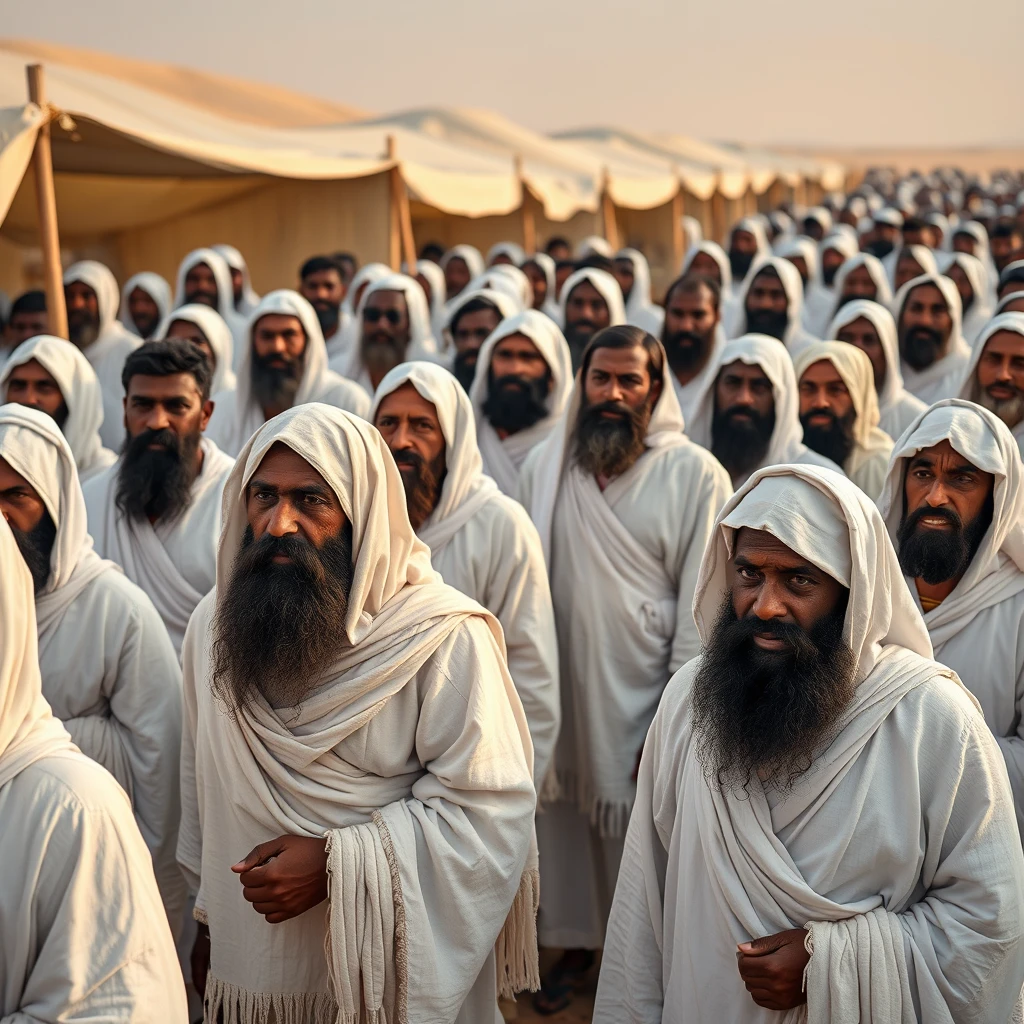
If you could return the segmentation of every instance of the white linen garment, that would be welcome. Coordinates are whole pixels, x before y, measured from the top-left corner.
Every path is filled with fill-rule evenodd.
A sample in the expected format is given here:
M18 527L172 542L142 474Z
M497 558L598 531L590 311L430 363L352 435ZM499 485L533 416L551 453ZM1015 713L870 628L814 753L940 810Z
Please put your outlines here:
M460 293L449 302L449 309L467 293L471 291L489 290L502 292L516 302L516 313L531 308L533 304L533 291L529 278L517 267L506 264L497 264L472 279Z
M560 721L557 641L547 572L537 530L519 502L502 494L483 470L471 403L454 377L444 368L423 361L396 366L382 381L375 396L370 419L374 423L383 398L410 383L423 398L435 406L445 443L446 472L437 505L417 533L430 549L432 565L448 583L492 612L503 628L509 670L525 711L534 750L534 778L539 793L550 765Z
M116 460L116 454L103 446L99 431L104 417L102 392L98 378L88 361L79 349L68 341L48 335L39 335L24 342L13 351L0 373L0 400L6 401L8 381L14 369L34 359L56 381L67 408L67 415L62 430L74 457L80 480L84 482L102 471Z
M639 250L627 247L616 253L614 259L628 260L632 266L635 283L625 304L626 323L636 326L659 338L664 320L664 309L652 301L651 288L651 276L648 260Z
M685 254L681 270L681 276L695 271L692 266L696 257L702 253L714 260L718 268L718 275L720 287L720 319L722 328L727 338L736 318L735 301L736 297L733 286L731 265L728 256L717 242L703 240L692 244Z
M540 309L553 320L557 320L559 307L557 293L556 263L554 259L545 253L537 252L530 256L525 262L534 263L544 273L547 284L546 297Z
M203 457L201 471L192 484L190 504L178 517L150 524L148 520L127 522L115 504L120 460L83 487L89 530L99 555L119 565L127 577L145 592L160 614L176 652L180 651L188 621L199 602L215 583L215 552L221 525L221 504L224 485L234 461L204 435L200 444Z
M825 330L833 315L838 295L836 288L839 271L836 272L832 285L826 285L824 281L822 261L826 252L834 251L842 256L844 264L858 255L858 243L855 235L851 237L845 233L834 233L826 236L816 248L817 268L806 293L803 315L804 325L810 336L826 339Z
M412 276L421 275L428 280L431 291L429 302L430 317L432 332L434 338L440 340L444 321L447 301L446 284L443 271L438 264L430 260L421 259L416 262L414 271L411 275L407 267L403 265L403 272Z
M191 324L200 330L212 349L215 362L210 388L210 395L215 401L218 394L235 390L237 382L233 369L233 338L230 329L218 312L203 304L188 304L175 309L162 321L154 335L157 340L165 340L170 326L179 320Z
M461 258L466 264L471 279L478 277L486 269L484 259L479 250L474 246L467 244L457 244L445 252L440 261L441 269L445 270L449 262L454 258Z
M159 1007L160 1020L183 1022L188 1019L184 984L145 845L134 822L126 795L104 769L80 754L42 696L36 649L36 623L31 579L7 522L0 517L0 754L0 855L4 884L0 886L0 1017L6 1024L82 1020L148 1024Z
M949 271L955 263L962 270L967 278L973 293L973 300L969 309L964 315L962 332L966 342L973 346L976 340L993 315L992 291L987 280L987 273L983 264L978 258L966 253L952 253L942 272L948 276Z
M846 475L874 501L879 496L887 475L889 459L894 444L893 439L878 426L879 414L871 364L866 354L852 345L832 341L815 343L804 350L795 362L794 370L798 383L807 369L820 361L826 361L835 368L850 394L856 416L853 432L854 445L842 468Z
M234 390L214 395L215 408L207 429L207 437L231 457L236 456L251 436L265 421L265 414L252 392L253 331L262 317L272 314L294 316L300 321L306 338L300 382L292 406L315 402L327 403L365 418L370 406L369 393L360 385L328 369L326 350L321 328L313 308L306 299L294 291L283 289L266 294L249 318L241 359L238 363L237 382Z
M915 370L903 360L901 365L905 388L926 404L932 404L942 399L952 397L958 392L971 355L970 347L963 338L961 324L962 317L960 296L954 281L937 274L926 274L907 282L895 296L892 306L893 316L899 330L905 306L913 290L925 284L935 285L942 294L952 322L951 332L945 354L930 366L920 371Z
M183 648L186 723L182 762L183 812L178 859L197 889L196 916L209 924L212 949L206 999L207 1021L302 1023L308 1021L492 1022L497 1018L496 992L537 984L537 952L532 928L537 880L535 865L529 865L535 804L530 740L526 720L507 669L498 622L475 602L442 583L409 523L401 475L376 429L341 410L317 404L290 409L261 428L242 452L225 494L225 524L218 553L218 588L198 607ZM354 571L342 647L327 682L298 707L275 710L261 697L238 713L227 712L212 688L210 649L215 613L246 529L245 485L277 442L292 448L327 480L352 525ZM229 868L243 852L283 834L328 838L329 903L283 923L269 925L243 897L241 884Z
M194 250L185 256L178 268L175 290L174 308L190 304L185 292L185 281L189 271L201 263L209 267L214 277L217 289L217 310L231 331L234 343L233 349L234 369L238 373L247 335L247 317L235 309L233 298L233 288L229 266L223 256L213 248L205 247Z
M774 269L779 278L787 298L787 325L783 333L782 343L792 358L796 358L804 347L818 339L808 333L802 325L803 287L799 272L791 262L783 257L770 256L764 259L756 261L737 297L731 338L738 338L748 334L746 304L749 291L755 279L761 271L769 268Z
M97 557L87 532L85 506L70 450L55 423L42 412L16 405L0 406L0 455L39 495L57 530L50 558L50 577L36 597L39 662L44 696L81 751L108 769L130 797L139 828L152 856L154 869L172 931L180 928L185 904L185 885L175 859L180 808L178 779L181 733L181 672L165 629L150 600L112 564Z
M222 243L213 245L212 249L222 256L230 269L239 271L242 275L243 284L241 298L235 305L236 311L244 317L250 316L260 302L260 297L252 287L249 269L246 261L241 253L236 247Z
M939 271L938 262L934 253L927 246L919 244L913 244L897 248L883 260L883 265L886 269L889 281L894 291L897 291L895 277L900 257L904 254L911 255L921 268L921 275L938 275Z
M562 332L550 318L535 310L528 310L502 322L484 343L478 356L474 379L469 395L475 416L477 437L485 473L493 478L503 493L514 497L518 496L520 471L529 453L553 431L569 400L572 389L571 357ZM488 398L489 374L493 352L499 342L514 334L522 334L532 341L545 361L551 374L551 382L547 400L547 415L532 426L501 439L482 409Z
M760 468L785 463L810 464L841 471L835 463L808 448L803 442L803 433L799 418L799 395L792 361L787 351L777 339L762 335L752 334L728 342L722 348L714 376L715 383L723 369L737 361L750 366L759 366L772 385L774 404L775 424L767 453ZM713 442L712 431L716 399L714 382L708 389L687 432L698 445L710 450ZM739 486L744 480L734 480L734 485Z
M938 661L954 670L977 699L1004 756L1017 809L1018 823L1024 830L1024 727L1021 723L1024 706L1024 471L1016 443L1005 426L992 414L962 399L940 402L920 416L897 444L879 507L895 545L903 516L905 479L910 460L921 450L947 440L969 463L994 476L993 518L967 571L947 597L935 608L923 614ZM914 581L908 579L908 586L920 606Z
M133 334L142 337L131 315L129 299L136 287L146 293L156 305L158 310L158 323L166 316L171 307L171 289L167 281L160 275L154 272L144 271L131 276L121 290L119 321Z
M977 403L980 396L976 373L987 343L994 334L1005 331L1015 333L1024 337L1024 313L1000 313L991 319L978 337L972 349L972 355L962 382L958 397ZM1024 458L1024 419L1009 428Z
M575 272L564 282L559 301L559 327L564 329L566 322L566 311L568 300L573 290L583 281L589 282L601 295L607 306L609 313L609 326L621 325L626 323L625 307L620 286L614 277L607 272L596 268L585 268Z
M488 267L494 265L495 259L500 256L505 256L510 259L515 267L520 267L526 258L524 249L515 242L505 241L494 244L488 251L486 257L486 263Z
M844 307L843 297L846 280L853 271L861 267L866 270L875 287L874 301L888 310L892 300L893 292L882 262L871 254L862 252L856 254L845 262L838 270L834 282L835 301L829 318L833 323ZM835 339L827 327L823 336L825 340Z
M762 470L724 507L707 551L693 605L699 632L706 642L728 589L727 572L737 529L766 530L850 590L843 634L857 660L855 693L830 743L786 793L762 788L756 778L739 794L710 783L696 754L689 693L701 659L688 663L670 682L647 740L597 992L594 1024L805 1024L1002 1022L1017 1018L1024 967L1024 864L1004 769L976 703L951 671L933 662L926 630L905 586L880 515L863 493L848 481L815 467L785 466ZM759 1008L746 990L737 968L737 944L801 926L808 929L807 1004L785 1013Z
M84 283L96 293L99 319L99 332L95 340L82 351L95 372L100 384L103 402L103 419L99 429L103 445L114 452L119 451L124 438L122 369L127 355L141 344L140 339L128 331L116 318L120 298L116 280L110 270L102 264L91 260L76 262L65 271L63 279L65 287L76 282Z
M748 216L740 219L730 230L724 248L727 255L731 251L734 234L738 231L744 231L753 235L756 245L756 252L745 279L732 281L732 289L730 297L734 304L742 310L741 296L745 294L746 286L754 272L755 266L771 256L772 252L763 223L759 216Z
M842 307L833 319L826 332L827 338L836 339L843 328L862 318L870 322L877 333L886 362L885 378L877 395L880 415L879 426L893 439L900 437L909 425L927 406L904 387L899 354L896 324L889 310L877 302L866 300L853 300Z

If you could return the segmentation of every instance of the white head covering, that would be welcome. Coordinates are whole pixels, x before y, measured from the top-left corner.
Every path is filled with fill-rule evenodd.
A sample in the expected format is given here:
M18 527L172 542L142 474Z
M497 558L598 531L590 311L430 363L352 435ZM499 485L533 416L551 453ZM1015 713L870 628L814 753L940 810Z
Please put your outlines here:
M991 255L990 244L988 233L984 226L975 220L963 220L955 228L952 235L963 234L970 236L975 242L973 255L981 260L986 269L990 284L994 291L996 280L998 276L995 272L995 265Z
M27 340L14 350L0 374L0 401L6 401L7 382L13 370L34 358L57 382L68 411L62 431L80 473L86 478L113 463L117 456L103 447L99 433L103 418L103 403L100 384L89 362L76 346L65 340L46 335L41 335Z
M1007 308L1012 302L1024 300L1024 292L1015 292L1007 295L998 301L993 311L993 316L999 315L1007 311Z
M748 216L740 219L730 230L725 247L727 252L731 249L734 235L738 231L746 231L754 236L756 244L756 253L746 276L743 281L733 281L734 292L739 293L743 287L752 277L755 271L755 267L764 260L771 256L771 247L768 241L762 220L758 217Z
M102 341L104 335L117 325L120 332L124 330L116 321L120 298L120 294L114 274L103 264L93 260L84 260L75 263L64 272L63 281L65 286L78 282L85 284L96 293L99 319L99 331L97 342Z
M941 235L938 248L943 251L948 251L950 247L950 223L947 217L943 214L936 211L932 211L925 216L925 222L930 225L938 229Z
M572 388L571 354L563 335L551 319L538 311L530 309L503 321L484 343L478 356L474 380L469 392L477 427L478 442L487 473L494 478L504 493L514 496L518 493L519 471L529 452L547 437L555 427L569 400ZM546 404L548 415L530 427L501 440L482 409L488 397L488 379L493 351L499 342L514 334L522 334L532 341L544 359L551 373L551 383Z
M255 309L261 299L252 287L249 269L244 258L238 249L228 244L221 243L211 247L224 258L229 268L241 272L243 281L242 294L237 310L240 314L247 316Z
M444 324L447 299L444 272L438 264L429 260L417 260L414 273L410 273L407 267L403 267L403 271L411 276L422 275L429 283L431 290L429 303L432 332L435 338L440 339Z
M206 338L214 354L216 362L210 389L211 397L221 392L235 390L237 382L233 369L234 355L233 337L230 329L218 312L205 305L193 303L179 307L166 316L155 333L154 340L166 339L169 328L176 321L185 321L197 327Z
M575 259L580 260L594 254L608 258L612 258L613 250L609 242L601 236L595 235L590 235L581 240L577 245L575 251Z
M682 275L689 272L692 264L698 254L703 253L711 257L716 263L720 271L722 300L726 300L731 292L733 284L731 266L728 256L718 243L711 241L702 241L691 246L685 255L681 270Z
M363 265L356 273L350 283L341 306L342 316L346 318L354 316L357 312L355 298L357 292L364 283L370 284L389 276L394 272L386 264L373 262ZM437 266L429 261L422 261L432 266ZM416 269L420 269L419 262Z
M547 291L545 299L541 308L544 313L553 319L557 319L559 306L556 298L557 284L555 260L544 252L536 252L526 258L525 263L535 263L544 274L547 284Z
M890 206L875 211L873 215L873 220L876 225L886 225L902 229L904 221L903 214L898 210Z
M939 647L975 615L1024 589L1024 469L1016 442L1002 421L981 407L960 399L942 400L924 412L898 441L891 457L889 475L878 505L894 544L903 518L905 477L909 460L922 450L948 440L955 450L977 468L994 476L994 518L967 570L950 595L924 617L934 644Z
M703 227L700 221L693 217L685 214L682 218L682 223L684 235L684 241L688 248L691 248L704 240Z
M449 262L454 258L461 258L466 264L471 280L484 272L485 268L483 257L476 247L466 244L458 244L449 249L442 257L440 263L442 270L446 269Z
M808 343L813 339L802 328L803 286L798 270L789 260L779 256L770 256L761 260L756 260L745 280L738 298L736 311L737 325L734 333L740 336L747 334L747 323L746 304L748 295L754 281L763 270L770 268L774 269L778 276L787 297L787 314L788 320L782 341L788 351L794 356Z
M924 245L915 244L904 246L896 250L889 259L890 273L890 282L895 289L895 280L899 262L904 254L910 254L921 267L923 275L935 275L939 273L937 259L931 249Z
M486 263L488 267L492 266L495 259L499 256L505 256L511 259L514 266L520 267L526 258L525 250L515 242L504 241L493 245L488 251L486 258Z
M448 305L444 319L441 337L446 355L452 352L453 340L450 326L460 310L471 301L478 298L486 299L497 307L500 314L500 322L523 311L517 298L509 295L507 291L485 288L471 291L467 288L462 291Z
M949 269L955 264L963 270L975 295L970 308L964 317L963 328L964 338L969 344L973 344L992 315L991 289L989 285L987 271L981 260L967 253L951 253L943 273L948 276Z
M891 303L893 292L882 262L870 253L857 253L846 260L838 270L833 283L833 290L836 302L832 314L833 319L838 313L838 305L841 300L846 279L857 268L864 267L876 287L876 295L874 301L888 308Z
M518 307L517 313L533 307L533 292L531 283L525 273L517 267L505 264L499 264L489 268L469 282L463 291L449 302L449 306L461 299L463 292L486 290L501 291L516 301Z
M136 274L127 281L122 289L119 320L132 334L141 335L135 324L131 314L129 298L137 287L150 296L158 308L158 323L165 317L171 306L171 292L169 284L162 276L153 272L144 271Z
M639 327L651 333L658 334L664 317L663 310L653 303L651 293L651 276L648 260L639 250L627 247L616 253L614 259L629 260L633 270L634 283L625 306L626 322Z
M610 316L609 326L626 324L625 308L621 288L613 276L604 270L593 268L583 268L573 273L564 283L559 302L559 325L564 328L567 304L572 291L581 283L586 281L593 285L605 300Z
M178 268L175 293L175 307L181 307L189 302L185 292L185 280L190 270L200 264L204 264L210 268L217 286L217 310L234 333L235 326L246 319L235 310L230 269L224 257L213 248L199 248L189 253L182 261Z
M979 335L972 349L972 353L958 394L960 398L977 403L977 390L976 373L978 365L984 353L988 341L995 334L1003 331L1016 333L1024 337L1024 313L1011 312L998 314L989 321ZM1015 437L1021 435L1021 442L1024 442L1024 424L1018 424L1012 431Z
M394 273L390 267L381 263L369 263L360 268L353 277L341 305L340 316L340 328L331 339L328 348L329 361L331 369L344 375L351 362L353 351L358 348L362 327L362 310L366 294L365 288L357 304L354 297L364 283L368 286Z
M435 556L471 517L499 491L492 478L484 475L482 458L478 447L473 407L460 384L448 371L437 365L420 361L397 366L383 378L374 398L370 420L374 423L382 400L405 384L411 384L422 398L435 406L446 447L446 473L437 504L417 533Z
M819 276L819 253L817 243L805 235L792 238L787 239L775 247L774 254L778 257L791 260L792 257L802 257L806 263L808 276L806 288L811 288Z

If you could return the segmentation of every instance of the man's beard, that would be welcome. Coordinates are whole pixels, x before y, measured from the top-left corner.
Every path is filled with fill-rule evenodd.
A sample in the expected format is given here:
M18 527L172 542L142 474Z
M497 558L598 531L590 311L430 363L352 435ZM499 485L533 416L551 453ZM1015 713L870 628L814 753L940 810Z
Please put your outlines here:
M549 368L541 378L533 378L513 374L495 378L489 369L488 396L482 407L483 413L494 428L512 434L529 428L547 416L548 412L546 404L551 382L551 374Z
M914 579L923 579L926 584L934 586L962 576L967 570L992 522L994 505L992 493L977 516L965 527L959 514L952 508L923 506L904 516L897 535L897 548L900 565L905 575ZM932 518L943 518L949 522L950 530L918 528L919 521L926 516Z
M575 374L581 364L583 354L587 346L597 332L596 325L589 321L581 321L566 326L564 334L570 350L573 374Z
M93 318L86 312L70 312L68 316L68 325L70 341L81 350L89 347L98 338L100 325L98 318Z
M252 395L262 409L290 408L293 404L300 385L304 366L305 354L280 366L271 366L271 362L281 360L280 356L276 353L268 357L262 357L253 351L251 370L251 381Z
M53 413L51 417L62 432L69 415L69 409L66 402L62 402L59 408Z
M762 463L767 456L775 426L775 406L767 416L748 406L733 406L721 411L716 409L713 417L712 430L712 453L733 477L742 476L752 471ZM749 419L735 418L740 413L748 415Z
M472 348L456 352L453 364L453 374L468 395L474 380L479 353L479 348Z
M632 467L645 450L645 439L653 408L653 403L649 393L641 406L634 408L624 403L613 401L581 406L575 427L574 460L583 472L595 476L611 477L620 475ZM619 414L614 418L605 418L605 411Z
M961 295L962 311L962 317L966 317L968 313L974 304L976 297L973 291L966 299Z
M382 332L377 332L362 338L361 351L364 364L371 375L383 376L396 366L405 361L409 339L401 339Z
M160 320L159 316L154 317L138 316L134 316L133 320L140 337L145 340L149 339L159 324Z
M900 348L902 356L913 369L919 372L928 368L939 358L944 341L942 334L933 328L923 327L916 327L907 329L901 342Z
M394 459L399 468L406 494L409 519L413 528L416 532L433 512L439 499L446 474L446 463L445 454L443 450L435 460L429 463L417 452L408 449L393 452ZM404 472L402 467L410 467L411 471Z
M235 713L255 704L260 695L274 708L296 707L322 684L347 641L343 630L353 578L351 525L347 522L338 536L325 541L319 549L298 535L277 537L267 533L256 542L251 527L247 528L216 617L213 650L213 688L220 700ZM292 560L284 564L274 563L274 556L284 555Z
M847 600L806 631L795 623L761 620L753 616L737 619L730 596L726 598L703 651L691 692L691 715L697 756L709 784L717 784L722 792L744 793L758 778L763 786L785 794L828 745L855 693L856 657L842 636ZM786 640L789 649L777 652L761 650L754 642L754 633Z
M695 332L678 331L665 336L662 340L670 368L677 374L684 374L696 370L707 357L711 347L712 331L702 335Z
M729 251L729 260L733 278L735 282L742 281L746 276L754 260L754 254L740 252L734 249Z
M40 521L32 530L23 531L12 526L11 529L19 549L32 577L34 592L37 595L44 589L49 579L51 570L50 559L57 532L56 526L49 513L45 511Z
M128 519L141 522L147 519L174 519L189 506L192 496L191 489L196 476L196 456L201 440L201 431L197 430L180 438L171 430L148 430L124 441L114 505ZM164 450L149 450L149 444L162 444Z
M822 267L822 278L823 282L826 287L832 287L837 273L840 268L841 264L839 265Z
M879 259L883 259L890 254L891 254L895 247L895 242L885 239L878 239L866 245L865 250Z
M1024 420L1024 392L1014 387L1014 397L1005 399L996 399L989 393L988 389L980 387L976 384L975 389L976 394L975 401L980 405L998 417L1011 430Z
M186 301L187 303L204 305L214 309L218 309L218 295L216 291L212 292L204 290L195 290L190 293L186 293Z
M320 325L323 334L325 338L329 338L336 332L340 317L340 307L332 303L321 303L312 303Z
M789 323L789 315L787 311L777 312L770 310L746 310L747 332L761 334L781 340L783 339Z
M804 443L811 449L842 467L853 450L854 442L853 430L856 420L856 411L852 410L841 419L830 409L817 409L813 413L800 416ZM827 415L829 419L829 426L818 426L810 423L811 416Z

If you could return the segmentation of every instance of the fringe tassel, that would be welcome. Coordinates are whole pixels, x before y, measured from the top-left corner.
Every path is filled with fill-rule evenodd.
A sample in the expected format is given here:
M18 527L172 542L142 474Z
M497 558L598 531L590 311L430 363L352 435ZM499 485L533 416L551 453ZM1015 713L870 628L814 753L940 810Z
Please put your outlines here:
M622 838L626 832L633 805L633 799L607 800L596 796L589 784L580 785L579 778L574 770L558 770L557 775L557 783L561 800L575 805L581 813L589 817L591 825L596 828L601 838Z
M535 869L524 872L511 909L495 946L498 993L499 998L513 999L517 992L527 991L534 992L539 990L540 986L537 922L540 893L539 871Z
M390 868L395 919L394 953L396 976L396 1020L392 1022L381 1021L380 1024L408 1024L408 948L407 925L403 894L398 861L391 836L385 820L379 810L372 811L371 819L378 830L386 859Z
M354 1019L341 1020L337 1006L328 993L265 993L253 992L225 982L211 975L207 981L203 1020L209 1024L280 1024L362 1024Z
M196 905L193 908L192 915L194 920L203 925L208 926L208 919L206 909Z

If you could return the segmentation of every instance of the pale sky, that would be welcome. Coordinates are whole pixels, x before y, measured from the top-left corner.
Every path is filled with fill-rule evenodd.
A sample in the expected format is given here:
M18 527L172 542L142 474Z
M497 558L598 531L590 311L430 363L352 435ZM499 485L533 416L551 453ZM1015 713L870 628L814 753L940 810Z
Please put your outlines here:
M1024 143L1024 0L662 0L365 0L169 0L160 4L123 0L4 2L0 30L6 36L43 39L271 82L380 113L424 105L491 108L539 131L602 124L753 143L910 146L1013 145Z

